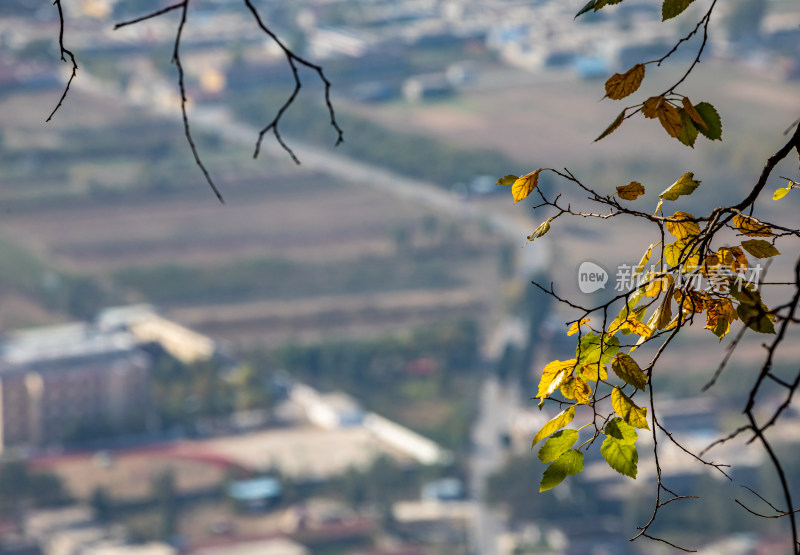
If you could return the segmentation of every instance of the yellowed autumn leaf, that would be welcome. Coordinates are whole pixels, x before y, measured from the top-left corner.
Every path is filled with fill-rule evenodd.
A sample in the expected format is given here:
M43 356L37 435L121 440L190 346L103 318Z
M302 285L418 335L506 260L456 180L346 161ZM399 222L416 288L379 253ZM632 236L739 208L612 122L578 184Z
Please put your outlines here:
M748 267L748 261L744 253L743 248L736 246L730 248L731 253L734 258L734 262L733 267L734 271L739 271L740 269L744 269Z
M647 322L648 327L654 330L666 329L672 319L671 303L673 290L674 286L672 284L667 290L662 302Z
M779 255L781 254L774 245L764 240L754 239L743 241L741 245L746 251L757 258L768 258Z
M639 263L634 272L634 277L642 273L650 259L652 252L652 250L655 245L651 244L643 256Z
M738 315L730 299L709 299L706 304L706 324L705 329L711 330L721 340L729 332L731 322L738 319Z
M721 247L715 254L710 257L711 261L716 262L717 265L721 267L728 267L733 268L736 263L735 258L730 248L726 247Z
M668 221L664 223L668 231L679 240L690 239L698 236L701 230L697 222L691 220L695 219L692 214L681 211L676 211L671 217L672 219L684 221Z
M617 186L616 189L619 197L625 200L633 201L634 200L645 193L645 190L641 183L633 181L627 185L621 186Z
M641 336L646 338L651 336L652 330L644 323L638 320L634 319L627 319L621 323L619 330L627 330L634 334Z
M578 321L572 323L567 333L568 336L572 336L579 331L579 327L587 323L591 320L588 318L583 318Z
M778 200L782 198L789 192L790 188L782 188L784 187L777 189L773 194L773 200Z
M598 363L597 364L593 364L582 366L579 371L584 380L589 381L608 380L608 372L605 366Z
M655 96L647 99L643 104L642 109L642 113L646 118L650 119L654 119L658 117L658 110L660 106L666 99L662 96Z
M626 97L635 92L641 84L645 75L645 65L640 63L635 65L622 75L618 73L609 78L605 84L606 96L614 100L618 100Z
M674 267L681 265L687 268L693 268L699 265L699 254L696 247L692 244L688 244L681 240L678 240L671 244L665 246L664 251L664 259L667 264Z
M645 296L652 298L656 297L662 293L660 292L666 291L674 282L674 277L670 274L657 274L650 276L649 282L646 287L645 292Z
M513 182L512 189L512 195L514 199L514 204L528 197L538 185L538 181L539 175L543 168L539 168L539 169L520 177Z
M701 313L705 311L708 302L710 298L706 292L692 290L685 292L685 293L679 290L675 290L674 295L675 299L678 303L685 314L696 313Z
M709 129L707 125L700 114L691 102L688 97L682 97L682 105L684 109L694 123L705 130Z
M543 236L549 232L551 226L550 222L553 218L549 218L537 227L531 235L527 236L527 242L531 242L538 238Z
M532 443L532 447L536 445L541 440L569 424L573 420L575 413L575 406L571 406L561 412L543 426L534 437Z
M633 358L628 355L623 353L618 353L611 361L612 369L616 375L626 383L638 389L645 390L647 383L647 377Z
M577 376L570 376L561 384L560 389L563 396L569 399L575 399L580 404L588 404L592 394L591 388L586 381Z
M678 138L682 127L682 119L678 110L667 102L662 102L657 111L658 118L662 126L671 137Z
M572 359L565 361L555 360L546 365L542 372L542 377L540 381L538 390L537 397L541 399L545 399L560 386L562 381L571 374L573 369L577 364L577 359Z
M752 216L738 215L733 218L733 225L746 236L765 237L773 236L773 233L770 227L764 224Z
M647 421L647 408L637 406L619 387L615 386L611 394L612 406L617 414L628 424L634 427L644 429L649 429Z

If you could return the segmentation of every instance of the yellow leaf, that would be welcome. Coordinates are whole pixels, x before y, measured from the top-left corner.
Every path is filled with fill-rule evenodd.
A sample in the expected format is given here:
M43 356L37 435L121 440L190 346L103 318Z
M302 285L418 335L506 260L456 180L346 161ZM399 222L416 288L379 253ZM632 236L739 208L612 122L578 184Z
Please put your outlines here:
M694 123L706 130L709 128L702 117L688 98L689 97L682 97L682 104L684 109Z
M531 194L538 184L539 173L544 170L544 168L540 168L515 180L512 186L512 194L515 203L516 203L524 199Z
M700 233L700 226L694 221L692 221L694 218L692 214L681 211L676 211L671 218L678 220L686 220L677 222L669 221L665 222L666 227L669 232L678 239L680 240L697 237Z
M647 408L643 407L639 407L633 402L631 398L626 395L619 388L615 386L611 394L612 405L616 413L628 424L637 428L645 429L649 429L646 416L647 414Z
M674 282L674 277L670 274L664 274L660 275L656 275L652 276L645 290L645 295L651 298L656 297L663 291L667 290Z
M652 250L655 245L651 244L641 259L639 264L635 270L634 276L636 276L643 272L651 256Z
M644 64L637 64L623 74L615 74L605 82L606 96L611 99L618 100L626 97L635 92L641 84L645 75L645 68Z
M773 194L773 200L778 200L784 197L789 191L791 187L791 184L790 187L777 189Z
M571 376L566 380L564 381L560 387L561 392L564 397L570 399L575 399L580 404L588 404L590 400L592 393L590 386L582 378L575 376Z
M705 309L706 303L710 298L707 293L700 291L696 291L692 290L685 293L678 290L675 290L674 297L681 307L684 313L702 313Z
M623 328L623 322L630 319L636 320L636 304L641 300L644 295L644 288L637 290L628 300L616 317L608 327L608 333L613 335Z
M645 190L641 183L633 181L627 185L623 186L617 186L616 189L619 197L625 200L629 200L630 201L634 200L645 193Z
M736 246L730 249L735 261L733 266L735 270L743 269L748 267L748 262L743 250L740 247Z
M757 258L768 258L781 254L774 245L764 240L752 239L754 240L747 240L742 242L742 247L749 253Z
M565 361L554 361L546 365L542 372L542 377L540 381L537 397L541 399L547 398L555 389L559 387L562 381L571 374L573 369L577 363L577 359L572 359Z
M773 236L771 228L752 216L736 215L733 219L734 226L747 236L764 237Z
M738 319L738 315L732 303L729 299L711 299L707 302L706 321L705 329L711 330L721 340L729 331L731 322Z
M572 323L567 334L569 336L573 335L579 331L579 327L589 322L591 320L588 318L583 318L578 321Z
M647 383L647 377L633 358L624 353L620 353L611 360L612 369L616 375L626 383L638 389L645 390Z
M682 119L678 110L670 104L664 101L659 107L657 112L659 121L664 129L671 137L678 138L682 127Z
M584 380L589 381L608 380L608 373L605 365L601 365L598 363L584 366L580 368L580 373Z
M633 319L629 319L622 322L619 328L620 331L627 330L634 334L638 335L642 337L648 337L652 334L652 330L645 324L640 321Z
M672 318L671 304L674 285L670 285L660 306L656 310L646 324L651 328L655 330L665 329L669 324Z
M532 447L536 445L541 440L562 428L568 424L573 420L575 413L575 406L570 406L569 408L564 410L544 425L534 437L532 443Z
M658 110L661 105L666 99L662 96L655 96L647 99L643 104L642 111L643 116L650 119L654 119L658 117Z
M679 240L664 247L664 260L671 266L675 267L682 264L689 269L696 267L699 263L699 254L696 247L691 244L687 244L683 241Z

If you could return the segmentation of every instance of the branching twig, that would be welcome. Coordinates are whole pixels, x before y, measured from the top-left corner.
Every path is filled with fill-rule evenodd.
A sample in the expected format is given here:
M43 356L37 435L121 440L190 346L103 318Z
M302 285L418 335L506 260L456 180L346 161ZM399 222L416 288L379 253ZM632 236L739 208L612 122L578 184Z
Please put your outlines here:
M291 69L295 85L293 91L278 111L272 121L260 131L254 152L254 158L258 157L262 141L266 133L272 131L276 139L285 151L291 156L295 163L300 164L299 160L291 149L284 141L280 134L279 127L280 120L286 111L294 102L302 86L297 64L300 64L316 72L325 87L324 94L325 102L329 113L331 125L337 133L336 146L343 142L343 132L336 121L335 112L330 97L331 84L324 74L322 67L314 64L297 55L282 42L263 22L257 10L250 0L243 0L252 14L258 26L266 34L281 48Z
M45 121L49 122L62 105L69 91L72 82L77 74L78 67L76 59L73 53L64 46L64 31L65 23L61 0L54 0L54 4L57 8L59 16L59 45L61 61L67 62L65 55L69 57L72 65L71 74L65 86L65 88L56 106Z

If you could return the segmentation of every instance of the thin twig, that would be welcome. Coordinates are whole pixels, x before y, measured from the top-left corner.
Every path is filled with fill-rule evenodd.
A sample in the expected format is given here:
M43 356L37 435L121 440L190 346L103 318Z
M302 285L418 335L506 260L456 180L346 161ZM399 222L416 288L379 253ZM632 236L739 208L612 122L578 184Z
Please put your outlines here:
M280 145L291 157L296 164L301 163L291 148L286 144L281 135L279 129L280 120L288 109L294 102L297 97L302 86L297 64L300 64L316 72L325 87L324 94L325 101L330 117L330 124L337 133L336 147L344 141L343 131L338 125L330 96L331 84L324 74L322 67L312 63L296 54L283 43L272 30L264 24L257 10L250 0L244 0L245 4L250 11L260 29L272 39L281 49L285 55L293 75L295 85L290 95L280 108L271 122L260 131L256 144L253 157L258 157L264 136L271 131Z
M72 64L71 73L64 90L56 106L45 121L50 122L53 117L62 105L69 91L72 82L77 74L78 67L76 59L73 53L64 46L64 31L65 23L62 9L61 0L54 0L54 5L57 7L59 18L60 27L59 32L59 45L61 61L66 63L65 55L68 56Z

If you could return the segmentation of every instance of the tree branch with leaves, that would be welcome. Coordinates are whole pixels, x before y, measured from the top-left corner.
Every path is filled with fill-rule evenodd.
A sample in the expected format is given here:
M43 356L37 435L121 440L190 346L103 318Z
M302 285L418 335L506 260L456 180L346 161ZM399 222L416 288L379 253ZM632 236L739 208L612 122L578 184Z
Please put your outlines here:
M800 257L788 282L766 282L763 275L752 278L753 261L767 261L782 255L779 249L796 251L800 230L795 225L759 220L753 213L776 167L794 151L800 155L800 126L795 122L784 145L766 159L763 169L742 200L718 206L704 215L666 209L670 203L693 194L702 182L688 171L660 194L653 212L633 207L646 188L635 180L606 195L587 185L566 169L540 168L524 176L506 175L497 184L510 186L515 204L535 193L540 201L532 209L548 213L546 219L527 239L531 243L559 226L562 216L611 220L625 215L647 223L661 240L643 247L643 256L631 273L638 285L600 305L586 307L556 293L554 286L534 285L577 313L566 334L577 337L574 359L552 361L543 368L537 394L540 410L546 402L556 403L561 410L532 439L540 460L548 465L541 480L540 493L549 490L583 470L584 452L596 447L609 466L622 475L636 479L639 461L637 442L640 433L650 434L656 473L656 490L652 513L631 539L645 537L691 552L649 532L662 507L690 496L677 495L665 481L659 457L663 441L670 442L697 462L731 479L726 466L707 458L709 450L742 434L763 447L779 481L784 499L779 503L768 502L774 514L759 513L736 501L753 514L767 518L788 518L794 552L800 553L794 501L784 467L766 433L786 413L800 384L800 367L789 381L775 374L773 366L776 354L785 341L790 327L799 323L797 311L800 300ZM717 381L745 334L763 334L771 338L742 410L748 423L697 454L681 443L661 422L651 380L662 370L659 362L669 345L690 326L700 324L705 328L721 341L736 326L741 326L706 389ZM605 98L623 101L638 91L644 82L647 65L658 66L696 35L703 37L691 62L680 78L663 92L625 108L595 141L603 140L636 114L658 121L667 135L692 148L700 134L711 140L722 141L722 123L718 112L709 102L694 103L678 89L699 65L708 41L710 23L718 1L712 0L695 25L660 58L639 63L622 73L614 74L605 83ZM565 184L552 200L538 185L541 172L552 172ZM767 383L777 384L784 391L782 403L767 409L759 396ZM681 15L693 0L662 0L662 21ZM569 186L585 196L592 208L577 209L562 200L563 190ZM769 308L762 298L762 288L782 286L786 301ZM622 0L591 0L575 17L618 3ZM775 191L771 198L779 200L799 186L797 179L784 177L788 185Z

